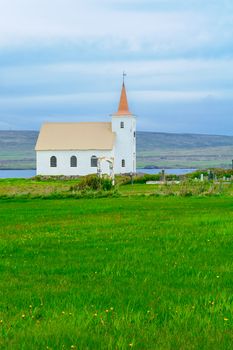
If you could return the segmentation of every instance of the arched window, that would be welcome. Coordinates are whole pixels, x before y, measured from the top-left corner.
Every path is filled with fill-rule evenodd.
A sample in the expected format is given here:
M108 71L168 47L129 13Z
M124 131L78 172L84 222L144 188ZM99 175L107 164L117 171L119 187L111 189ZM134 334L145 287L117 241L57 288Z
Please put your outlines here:
M122 120L120 123L120 128L124 128L124 122Z
M122 159L122 167L125 167L125 161L126 160Z
M57 167L57 158L54 156L53 155L50 159L50 167Z
M91 167L97 167L98 158L94 155L91 157Z
M70 167L77 167L77 157L75 156L71 156L70 161Z

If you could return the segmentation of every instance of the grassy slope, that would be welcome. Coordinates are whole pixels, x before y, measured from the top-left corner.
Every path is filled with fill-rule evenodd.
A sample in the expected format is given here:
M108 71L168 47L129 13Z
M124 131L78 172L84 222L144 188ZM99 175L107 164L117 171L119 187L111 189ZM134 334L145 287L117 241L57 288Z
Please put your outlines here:
M35 154L34 150L35 144L38 134L38 132L34 131L0 131L0 169L30 169L35 168Z
M137 132L137 163L138 167L150 166L152 165L157 167L184 168L227 167L231 165L231 161L233 157L233 137L227 136L184 134L152 133L146 132ZM0 168L31 168L35 167L35 155L34 148L38 134L36 131L0 131Z
M233 137L227 136L204 135L190 134L179 134L157 133L138 132L137 141L137 162L138 166L152 165L151 164L161 167L180 168L194 168L217 167L230 167L233 153Z
M212 349L231 349L233 342L233 301L232 292L233 278L232 239L233 205L231 198L173 198L135 197L86 200L0 200L0 269L1 273L0 288L1 349L68 349L72 348L83 349Z

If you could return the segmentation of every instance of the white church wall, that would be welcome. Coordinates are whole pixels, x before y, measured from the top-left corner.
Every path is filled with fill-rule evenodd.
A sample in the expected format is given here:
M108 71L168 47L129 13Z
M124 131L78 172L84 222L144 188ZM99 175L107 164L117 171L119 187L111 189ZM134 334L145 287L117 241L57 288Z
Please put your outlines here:
M136 172L136 118L133 116L118 116L120 115L114 116L113 114L112 119L112 131L116 133L115 150L115 173L125 173ZM125 167L122 167L122 162L123 158L125 161ZM121 123L124 122L124 128L121 128Z
M49 175L53 176L58 175L73 176L78 175L83 176L89 174L93 174L97 173L97 167L91 167L91 158L94 154L97 158L102 157L113 157L113 150L109 151L108 150L104 151L95 150L87 151L37 151L37 175ZM102 170L102 174L109 174L109 165L105 160L101 166ZM77 167L70 167L70 159L73 155L77 157ZM50 159L54 155L57 159L57 167L50 167Z
M118 111L115 115L112 116L112 132L115 133L115 142L112 150L102 151L98 150L66 151L59 150L55 151L37 151L37 175L65 175L67 176L78 175L84 176L82 175L97 173L97 167L91 167L91 158L93 154L98 158L106 157L110 158L114 158L114 173L117 174L136 172L136 118L129 112L125 87L124 82L123 83L121 95ZM106 161L101 163L102 173L110 174L109 165ZM50 167L50 159L53 155L57 158L57 167ZM77 156L77 167L71 167L70 160L72 156Z

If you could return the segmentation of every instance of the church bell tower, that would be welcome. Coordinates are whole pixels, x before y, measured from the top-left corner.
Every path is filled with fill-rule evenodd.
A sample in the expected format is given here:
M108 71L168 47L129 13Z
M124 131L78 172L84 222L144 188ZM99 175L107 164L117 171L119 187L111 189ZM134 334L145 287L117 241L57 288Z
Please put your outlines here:
M125 74L123 72L123 81L118 111L112 115L112 131L116 133L115 148L115 160L114 165L116 175L117 174L132 173L136 173L136 117L129 111L126 89L124 80Z

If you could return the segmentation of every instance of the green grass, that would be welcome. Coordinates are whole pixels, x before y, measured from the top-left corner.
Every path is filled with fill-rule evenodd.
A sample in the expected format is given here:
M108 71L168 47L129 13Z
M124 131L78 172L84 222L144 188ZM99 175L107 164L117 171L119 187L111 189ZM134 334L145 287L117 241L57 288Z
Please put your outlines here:
M60 194L69 191L70 186L76 184L78 180L69 179L65 181L57 179L40 181L35 178L29 179L14 179L8 178L10 179L0 179L0 198L6 196L10 197L19 196L48 196L56 194Z
M233 266L232 251L233 203L231 198L208 197L204 198L158 197L134 196L127 197L98 199L40 200L0 200L0 321L0 349L131 349L233 349Z
M206 181L202 182L187 178L176 184L172 182L164 184L147 185L139 183L132 184L119 184L125 180L129 181L129 178L123 177L117 177L117 186L111 191L78 190L76 185L79 183L80 179L68 179L63 180L55 178L40 180L36 178L26 179L0 179L0 199L31 199L40 198L44 199L81 198L109 197L114 196L133 196L137 195L146 196L226 196L233 196L233 181L222 181L222 176L220 176L220 180L216 182L210 181ZM140 178L136 178L135 182L139 181Z

